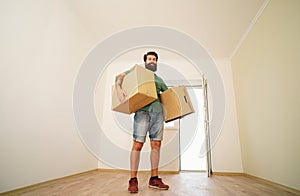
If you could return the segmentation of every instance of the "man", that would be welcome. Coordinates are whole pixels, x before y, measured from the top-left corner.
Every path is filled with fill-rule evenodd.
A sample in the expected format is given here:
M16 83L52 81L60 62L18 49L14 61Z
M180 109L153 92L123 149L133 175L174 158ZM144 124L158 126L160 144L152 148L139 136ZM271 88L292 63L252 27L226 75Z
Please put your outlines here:
M163 138L163 134L164 118L162 106L160 102L160 98L146 106L135 112L134 120L133 143L130 158L130 164L131 170L128 190L130 193L134 193L138 192L138 184L137 175L140 158L140 153L142 148L145 141L147 132L149 133L151 148L150 160L151 162L151 177L149 180L149 187L166 190L168 190L169 186L163 183L161 179L158 176L158 169L160 154L161 142ZM145 68L154 72L157 70L157 64L158 56L155 52L151 51L144 55ZM122 89L122 82L125 75L129 73L129 71L122 73L117 76L115 84L118 96L120 101L123 102L125 101L126 93ZM159 98L159 93L168 89L166 85L162 79L155 74L154 73L155 79L156 90Z

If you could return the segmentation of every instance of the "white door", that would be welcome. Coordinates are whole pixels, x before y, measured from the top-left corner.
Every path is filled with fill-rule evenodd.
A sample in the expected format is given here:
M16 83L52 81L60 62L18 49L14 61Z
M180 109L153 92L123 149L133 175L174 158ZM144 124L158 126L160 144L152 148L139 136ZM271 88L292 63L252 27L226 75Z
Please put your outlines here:
M202 88L198 87L187 87L187 89L194 107L195 113L186 116L180 119L180 154L181 152L180 161L180 171L207 171L206 142L205 138L204 123L204 109L203 96L203 92Z

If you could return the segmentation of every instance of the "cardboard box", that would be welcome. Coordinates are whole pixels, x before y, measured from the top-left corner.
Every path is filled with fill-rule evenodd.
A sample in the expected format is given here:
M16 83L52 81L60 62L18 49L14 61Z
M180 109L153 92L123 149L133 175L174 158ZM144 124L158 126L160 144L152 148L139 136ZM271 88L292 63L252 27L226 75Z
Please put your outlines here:
M161 101L163 105L165 118L165 122L169 122L176 119L181 118L184 116L194 112L194 109L187 91L185 86L180 86L178 87L174 87L167 90L163 92L160 96Z
M151 103L157 99L157 95L154 76L153 72L142 67L138 65L133 66L129 73L125 76L122 84L122 88L126 93L126 100L124 103L120 103L115 89L115 85L113 85L112 90L112 110L124 113L129 114L133 113L145 106Z

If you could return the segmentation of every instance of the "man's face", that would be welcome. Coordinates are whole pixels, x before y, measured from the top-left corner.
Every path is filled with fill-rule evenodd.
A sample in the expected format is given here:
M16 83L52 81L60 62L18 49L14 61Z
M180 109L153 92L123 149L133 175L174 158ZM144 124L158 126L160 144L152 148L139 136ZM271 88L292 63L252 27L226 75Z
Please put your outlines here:
M157 60L155 56L153 55L148 55L145 63L145 67L150 70L154 72L157 70Z

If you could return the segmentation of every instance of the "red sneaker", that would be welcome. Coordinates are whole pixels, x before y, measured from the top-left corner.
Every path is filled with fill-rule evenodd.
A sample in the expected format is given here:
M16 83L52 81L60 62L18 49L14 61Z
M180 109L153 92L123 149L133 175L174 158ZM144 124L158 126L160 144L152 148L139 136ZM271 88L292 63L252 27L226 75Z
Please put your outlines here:
M137 193L138 191L138 183L137 178L133 178L129 180L129 184L128 191L131 193Z
M163 183L161 178L157 178L155 179L149 180L149 187L163 190L168 190L169 188L169 186Z

